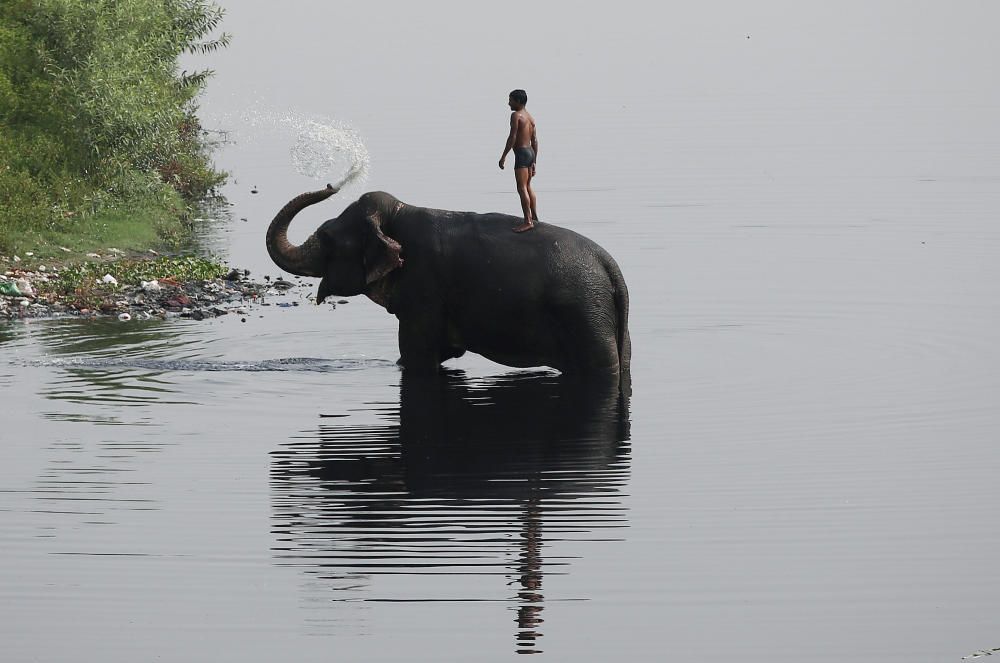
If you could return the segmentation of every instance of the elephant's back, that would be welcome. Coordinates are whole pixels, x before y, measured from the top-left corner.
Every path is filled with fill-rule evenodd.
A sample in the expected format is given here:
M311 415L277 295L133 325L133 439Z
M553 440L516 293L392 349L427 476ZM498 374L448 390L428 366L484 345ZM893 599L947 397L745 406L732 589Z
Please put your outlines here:
M522 218L506 214L492 213L488 214L471 214L455 224L460 235L474 235L484 255L500 254L521 256L526 260L539 264L551 256L570 255L594 257L602 262L614 260L606 250L590 238L570 229L550 223L538 222L532 230L515 234L512 229L523 222Z
M534 298L536 290L568 290L607 283L614 288L624 284L618 265L606 250L590 238L567 228L548 223L538 223L533 230L516 234L511 229L523 222L521 218L505 214L452 213L440 219L441 264L452 268L449 281L465 285L477 292L496 290L500 287L522 291L521 295ZM522 285L518 288L513 281Z

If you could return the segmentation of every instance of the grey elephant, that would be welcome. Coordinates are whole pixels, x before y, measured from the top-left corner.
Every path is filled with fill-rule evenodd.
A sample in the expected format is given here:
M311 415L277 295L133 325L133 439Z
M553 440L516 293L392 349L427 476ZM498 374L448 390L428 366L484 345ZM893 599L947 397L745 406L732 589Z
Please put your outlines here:
M386 192L367 192L335 218L325 222L298 247L287 239L287 228L296 213L333 195L338 189L329 185L325 189L300 195L285 205L272 221L265 236L268 252L277 266L292 274L321 278L317 298L364 294L398 318L399 364L408 372L436 372L441 362L472 351L498 363L516 367L549 366L567 375L606 376L628 385L631 349L628 328L628 291L619 268L611 256L593 241L570 230L545 223L522 235L510 232L519 220L511 215L447 211L407 205Z

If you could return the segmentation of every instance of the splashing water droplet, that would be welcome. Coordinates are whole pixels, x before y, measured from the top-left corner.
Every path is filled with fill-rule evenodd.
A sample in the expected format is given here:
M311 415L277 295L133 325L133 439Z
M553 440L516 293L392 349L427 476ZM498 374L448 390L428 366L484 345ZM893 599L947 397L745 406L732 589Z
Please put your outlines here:
M293 112L275 112L258 103L247 108L240 116L241 124L250 129L260 129L272 135L277 134L280 140L288 142L291 166L300 174L314 179L328 181L341 176L337 188L356 182L360 183L367 177L370 166L369 153L359 133L347 123L318 115L309 115ZM247 139L237 135L241 132L237 129L235 138L242 141Z
M358 179L363 179L367 172L369 164L369 154L356 131L339 123L323 123L309 119L300 130L295 146L291 150L292 163L299 173L316 179L325 179L335 174L346 173L338 187Z

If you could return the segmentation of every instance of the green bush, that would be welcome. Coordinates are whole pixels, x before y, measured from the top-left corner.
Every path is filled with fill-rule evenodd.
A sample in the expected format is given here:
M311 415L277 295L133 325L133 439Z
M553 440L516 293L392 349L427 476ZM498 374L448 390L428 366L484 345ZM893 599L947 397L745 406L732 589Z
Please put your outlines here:
M210 52L229 43L229 35L209 39L221 21L222 10L206 0L5 0L0 6L0 253L18 250L54 233L87 233L87 220L148 206L159 207L139 216L162 218L163 210L184 217L184 208L212 192L226 177L213 169L196 115L195 101L212 72L178 72L178 59L184 52ZM181 207L168 191L175 191L185 198Z

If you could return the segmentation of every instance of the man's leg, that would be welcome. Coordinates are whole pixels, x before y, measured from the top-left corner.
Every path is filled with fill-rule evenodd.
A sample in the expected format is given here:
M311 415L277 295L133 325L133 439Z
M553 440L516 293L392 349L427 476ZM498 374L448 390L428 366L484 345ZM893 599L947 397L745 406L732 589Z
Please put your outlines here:
M531 219L537 222L539 219L537 209L537 202L535 194L531 184L533 177L533 167L528 169L529 173L527 184L527 191L529 196L531 215Z
M514 168L517 189L520 199L523 214L525 219L524 223L514 228L514 232L523 232L533 228L531 202L528 192L528 181L530 174L530 168Z

